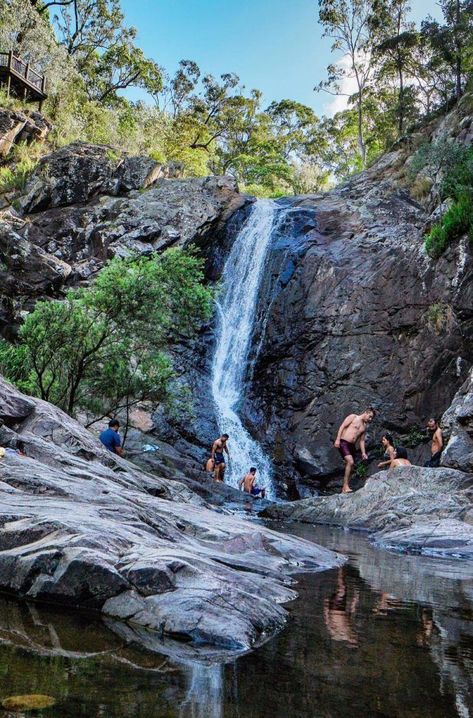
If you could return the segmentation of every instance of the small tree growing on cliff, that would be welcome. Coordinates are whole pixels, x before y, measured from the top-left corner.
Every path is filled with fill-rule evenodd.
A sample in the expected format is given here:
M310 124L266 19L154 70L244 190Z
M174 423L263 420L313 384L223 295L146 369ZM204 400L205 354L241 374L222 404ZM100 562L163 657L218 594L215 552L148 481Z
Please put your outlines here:
M179 338L192 335L198 323L209 316L212 296L211 291L203 286L202 262L192 253L173 249L152 258L114 259L104 268L91 288L69 290L64 301L40 300L20 330L20 344L15 347L4 346L0 352L0 366L3 372L23 389L55 404L72 415L80 408L104 416L124 409L127 414L133 404L143 400L168 401L170 397L170 383L174 375L167 350Z

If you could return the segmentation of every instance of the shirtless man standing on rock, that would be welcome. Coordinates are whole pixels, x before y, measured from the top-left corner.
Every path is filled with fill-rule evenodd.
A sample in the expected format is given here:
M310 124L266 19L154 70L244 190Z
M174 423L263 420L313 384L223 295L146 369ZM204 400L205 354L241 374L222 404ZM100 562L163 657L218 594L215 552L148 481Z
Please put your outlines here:
M440 461L444 444L442 432L437 420L434 418L430 418L427 423L427 428L431 436L431 458L423 465L426 467L435 468L440 467Z
M225 464L225 460L224 451L229 458L229 452L227 446L227 442L229 438L229 434L222 434L213 444L211 454L211 458L214 463L214 477L215 481L224 482Z
M373 419L375 415L375 411L372 407L368 407L361 415L351 414L345 418L338 431L334 445L339 451L345 462L344 483L343 481L342 493L348 493L352 492L349 486L349 482L355 461L356 449L356 444L359 439L362 459L367 460L367 455L365 445L365 435L367 426Z

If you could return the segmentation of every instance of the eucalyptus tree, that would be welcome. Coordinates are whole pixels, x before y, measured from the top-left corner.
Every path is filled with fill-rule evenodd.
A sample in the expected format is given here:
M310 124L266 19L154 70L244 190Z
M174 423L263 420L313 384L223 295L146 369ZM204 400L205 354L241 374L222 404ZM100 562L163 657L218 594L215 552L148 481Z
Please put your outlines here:
M328 66L328 78L319 84L315 89L323 90L336 95L345 95L348 99L352 96L357 118L357 142L362 166L366 166L365 117L365 95L371 84L373 77L372 32L371 26L372 4L370 0L321 0L319 4L319 21L324 29L324 36L333 39L332 50L342 53L339 61ZM343 92L343 80L355 83L356 93Z
M424 42L430 45L436 59L436 66L446 66L454 81L453 92L457 100L462 96L469 69L471 73L471 58L473 50L473 0L439 0L443 15L443 23L428 17L422 24L422 35Z
M415 88L408 84L409 70L412 65L411 59L414 48L418 45L419 37L414 24L410 19L411 8L408 0L373 0L372 5L373 9L370 19L374 42L374 54L379 63L378 71L381 83L383 79L394 80L397 91L397 101L393 109L397 121L398 135L403 136L407 116L415 111Z

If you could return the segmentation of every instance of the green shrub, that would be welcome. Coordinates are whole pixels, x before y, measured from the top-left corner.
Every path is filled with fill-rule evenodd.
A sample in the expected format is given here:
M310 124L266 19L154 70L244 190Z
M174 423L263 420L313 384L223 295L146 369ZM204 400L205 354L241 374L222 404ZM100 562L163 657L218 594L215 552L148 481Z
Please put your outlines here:
M30 175L37 163L30 161L25 161L16 164L12 167L8 166L0 168L0 193L11 192L15 192L23 190Z
M434 225L425 240L425 248L428 254L433 258L438 258L444 252L448 245L465 234L469 232L470 238L473 233L473 202L471 196L465 194L452 204L438 223Z

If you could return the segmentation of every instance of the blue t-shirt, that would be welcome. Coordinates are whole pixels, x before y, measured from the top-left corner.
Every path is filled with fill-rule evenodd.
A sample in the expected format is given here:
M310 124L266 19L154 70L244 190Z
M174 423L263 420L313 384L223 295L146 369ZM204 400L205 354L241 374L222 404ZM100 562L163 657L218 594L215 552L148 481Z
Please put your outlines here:
M99 438L102 444L111 452L116 453L116 448L121 446L121 439L119 433L110 428L102 431Z

